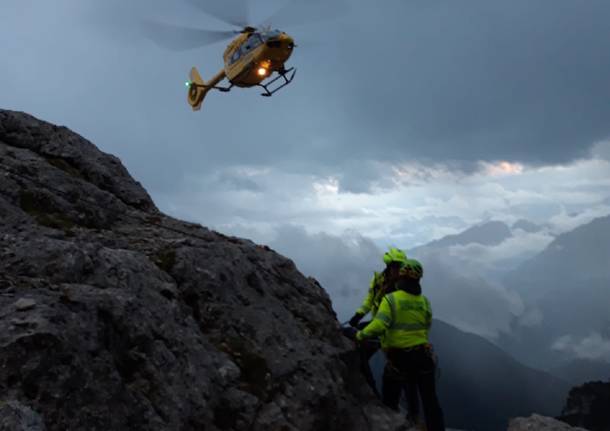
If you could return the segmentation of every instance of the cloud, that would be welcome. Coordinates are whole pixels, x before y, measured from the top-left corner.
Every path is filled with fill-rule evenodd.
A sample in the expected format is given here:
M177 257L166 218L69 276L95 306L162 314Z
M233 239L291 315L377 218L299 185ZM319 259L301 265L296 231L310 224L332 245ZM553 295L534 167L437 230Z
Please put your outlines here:
M191 66L197 65L206 78L222 68L223 43L187 52L168 52L150 43L136 31L139 20L151 18L192 27L224 28L220 23L182 2L109 0L102 2L25 2L4 0L0 17L0 47L12 59L0 71L0 83L5 106L26 111L77 130L105 150L118 155L153 193L175 192L183 175L204 175L210 171L242 164L285 166L296 172L336 176L342 192L363 193L388 185L383 166L415 162L425 165L460 163L470 170L481 160L492 164L500 160L513 166L562 162L588 156L591 145L608 138L610 60L607 55L609 3L593 0L586 9L568 0L544 0L534 7L526 0L494 3L477 1L464 5L442 0L427 4L390 0L382 7L365 3L351 6L342 17L301 27L286 27L299 44L289 63L299 69L295 82L272 98L262 99L254 89L209 94L201 112L193 113L186 104L184 82ZM262 1L253 9L255 21L273 12L280 2ZM83 89L96 96L83 98ZM322 43L308 45L307 37Z
M520 326L525 327L534 327L538 326L543 322L544 318L542 311L538 308L534 306L525 307L525 311L518 317L517 322Z
M164 211L223 230L242 224L256 226L260 232L270 232L275 223L296 223L309 231L340 235L346 229L355 229L382 247L392 241L409 248L457 231L484 219L554 221L564 230L585 219L568 216L575 213L603 214L609 206L610 162L604 156L608 141L598 133L599 124L607 125L606 68L608 56L598 54L606 35L606 2L595 2L588 8L578 8L570 3L544 2L533 10L529 2L455 4L444 0L427 5L391 0L381 8L363 3L336 20L289 31L297 38L311 36L336 42L315 47L303 43L290 61L300 69L294 83L269 100L258 96L253 89L210 94L201 112L192 113L185 102L184 80L190 67L197 65L206 77L217 72L222 63L222 44L187 52L163 51L134 31L138 19L153 18L194 26L221 28L219 23L185 4L141 1L80 2L77 8L68 0L37 4L10 0L1 4L0 47L12 59L0 72L0 84L4 105L71 127L104 150L118 155ZM278 4L264 1L254 11L260 18L273 11ZM577 156L592 157L560 165L535 163L570 159ZM570 74L570 85L563 85L564 74ZM384 74L370 74L383 64ZM263 170L252 175L243 169ZM373 24L384 22L384 31ZM603 74L604 88L597 88ZM399 50L386 40L395 40Z
M551 226L553 226L556 232L566 232L571 230L594 219L608 215L610 212L610 206L606 203L591 208L587 208L568 214L565 207L561 207L561 212L551 217L549 221Z
M591 153L593 157L600 158L605 160L610 161L610 139L605 141L598 142L592 147Z
M382 248L393 243L409 249L449 234L454 234L484 220L500 220L510 225L520 219L529 220L545 228L539 232L515 232L514 237L497 248L487 249L474 245L455 250L455 254L465 254L473 261L484 260L489 270L495 265L501 266L508 260L530 255L546 245L551 237L610 212L610 161L592 157L566 165L536 167L520 165L519 169L490 170L490 166L509 166L488 162L479 164L471 171L461 170L453 165L436 163L429 165L416 163L376 164L364 174L366 186L344 188L344 175L340 169L318 167L314 172L295 168L292 164L282 165L239 164L211 169L202 175L184 174L167 192L151 192L159 207L179 217L193 220L229 233L235 225L255 226L258 231L272 232L275 225L290 224L304 226L309 233L323 232L339 236L346 230L354 230L369 238Z
M570 335L565 335L555 340L552 346L553 350L570 354L578 358L587 359L596 359L610 362L610 338L605 338L597 332L591 332L588 336L580 338Z
M370 53L367 64L384 64L383 78L379 84L363 88L359 83L347 80L343 83L346 112L361 132L360 150L372 154L365 148L367 141L392 140L394 145L385 149L397 157L414 158L477 160L515 160L532 164L565 162L585 156L593 142L610 136L610 128L605 120L610 115L610 90L606 81L610 68L610 59L605 54L605 42L610 35L606 22L610 14L610 4L600 1L591 2L586 9L568 0L538 2L534 8L529 1L497 2L476 1L465 4L442 0L424 5L411 2L386 2L383 9L367 10L370 25L357 29L364 36L350 51L348 39L339 55L345 62L343 69L352 68L362 58L354 54L360 49ZM383 24L384 32L379 32L376 23ZM392 44L381 43L381 39L396 41Z
M274 231L275 238L268 244L275 250L293 259L301 272L317 279L330 295L333 302L333 306L341 321L348 319L358 308L368 292L369 283L374 271L383 269L382 252L371 240L354 232L346 231L340 236L329 235L324 233L309 234L303 227L291 225L282 225Z
M347 231L338 236L325 233L310 233L303 226L291 225L279 225L272 231L262 235L272 239L264 242L275 250L293 259L300 271L317 279L329 294L340 321L345 321L354 313L365 297L373 271L383 270L382 255L383 249L376 245L374 241L353 231ZM422 283L424 292L431 300L435 317L468 331L493 339L501 332L508 332L514 318L525 313L525 307L518 295L484 279L474 271L453 264L437 254L412 256L421 260L424 267L425 275ZM240 226L232 229L251 238L260 238L261 230ZM534 316L528 315L523 317L531 322Z
M496 176L511 175L520 174L524 171L524 166L520 163L513 163L506 161L502 161L494 163L481 162L482 167L487 175Z
M463 268L470 268L477 273L482 274L505 272L517 266L522 262L532 257L545 249L556 238L547 230L536 232L526 232L522 230L514 230L511 237L496 245L471 244L450 246L445 251L447 260L459 265Z
M355 312L365 297L373 272L383 270L382 256L383 250L372 240L353 231L347 231L339 235L308 232L303 226L291 225L279 225L271 232L263 233L268 239L265 243L280 253L293 259L300 271L317 279L330 295L340 320L345 321ZM423 283L424 292L431 300L436 317L460 328L490 338L496 337L502 331L509 332L512 319L525 311L519 296L483 279L474 272L456 268L438 255L418 256L425 268ZM233 231L255 239L261 238L261 231L251 227L235 226Z
M436 252L430 252L421 255L411 256L421 261L424 267L424 277L422 281L423 291L431 301L433 310L436 317L453 325L465 331L471 332L494 340L502 332L510 332L512 323L515 317L522 315L525 311L525 305L518 294L507 289L482 277L476 270L472 270L457 263Z

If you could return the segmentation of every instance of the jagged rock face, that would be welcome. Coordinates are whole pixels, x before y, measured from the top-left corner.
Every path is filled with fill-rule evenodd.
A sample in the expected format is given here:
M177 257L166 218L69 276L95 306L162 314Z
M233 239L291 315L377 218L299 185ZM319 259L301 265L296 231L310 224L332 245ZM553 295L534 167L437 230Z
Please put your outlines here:
M301 276L292 261L247 240L227 237L196 225L173 219L159 212L145 190L131 178L118 159L102 152L68 129L47 124L25 114L0 110L0 407L12 425L0 422L0 429L83 430L395 430L401 419L376 403L358 372L352 344L341 335L328 295L315 280Z
M590 382L572 389L569 394L568 399L562 413L561 420L576 426L581 426L593 431L610 431L610 382L599 382Z
M0 404L0 430L5 431L46 431L46 428L40 416L30 408L22 405L14 400Z
M534 414L527 418L516 418L511 420L509 426L508 431L588 431L582 428L575 428L565 423L555 419Z

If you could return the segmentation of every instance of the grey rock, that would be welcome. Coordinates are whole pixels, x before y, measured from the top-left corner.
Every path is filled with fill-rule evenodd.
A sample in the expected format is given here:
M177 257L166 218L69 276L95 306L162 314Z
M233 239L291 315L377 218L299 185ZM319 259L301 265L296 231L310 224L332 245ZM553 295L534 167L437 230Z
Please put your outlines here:
M15 304L15 308L19 311L26 311L31 309L35 307L37 302L33 300L28 298L20 298Z
M510 421L508 431L588 431L582 428L577 428L573 427L568 424L552 418L534 414L526 418L515 418Z
M131 178L118 159L100 151L89 142L65 128L54 126L22 113L0 110L0 394L28 406L41 416L48 431L71 430L278 430L396 430L403 419L377 402L359 372L352 342L342 337L327 292L315 281L300 274L292 261L265 247L244 239L224 236L198 225L177 220L160 213L144 189ZM15 304L36 303L25 312L18 310Z
M571 389L567 400L559 419L574 426L581 426L594 431L603 431L610 430L610 382L592 381Z
M0 401L0 431L46 431L46 428L40 415L30 408L14 400L8 401Z

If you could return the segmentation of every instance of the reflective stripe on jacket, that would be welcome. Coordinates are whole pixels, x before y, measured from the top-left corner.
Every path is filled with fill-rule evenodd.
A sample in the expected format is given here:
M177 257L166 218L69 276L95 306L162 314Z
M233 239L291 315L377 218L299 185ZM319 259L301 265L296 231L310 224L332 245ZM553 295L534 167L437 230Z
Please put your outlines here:
M380 337L382 348L407 348L428 343L428 333L432 318L432 311L428 299L423 295L412 295L402 290L398 290L383 297L377 313L369 325L357 333L358 340L365 338Z

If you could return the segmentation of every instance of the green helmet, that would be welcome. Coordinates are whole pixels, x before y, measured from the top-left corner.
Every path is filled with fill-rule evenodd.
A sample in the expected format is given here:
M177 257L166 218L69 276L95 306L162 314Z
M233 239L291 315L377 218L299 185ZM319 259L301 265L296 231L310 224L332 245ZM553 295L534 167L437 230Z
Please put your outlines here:
M391 247L383 256L383 262L387 265L391 264L391 263L395 262L399 263L401 267L406 263L408 259L405 253L401 250L397 248Z
M400 276L402 277L419 280L423 275L423 268L420 262L414 259L408 259L403 266L400 271Z

